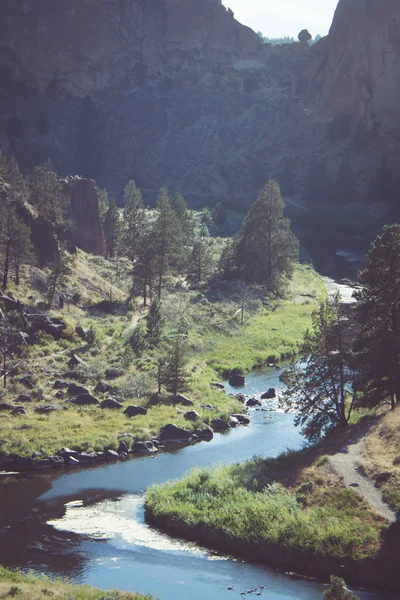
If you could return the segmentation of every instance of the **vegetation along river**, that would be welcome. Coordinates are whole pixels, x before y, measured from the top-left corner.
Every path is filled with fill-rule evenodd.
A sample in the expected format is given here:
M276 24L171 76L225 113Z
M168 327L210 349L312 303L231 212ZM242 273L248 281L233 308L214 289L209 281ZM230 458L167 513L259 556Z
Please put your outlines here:
M118 588L152 594L162 600L210 600L216 598L226 600L239 597L240 592L263 586L262 597L269 600L321 600L324 586L208 551L193 544L177 541L148 527L144 521L143 496L147 486L182 477L190 468L242 462L255 456L274 457L288 448L299 449L303 443L299 430L294 427L292 414L286 414L279 408L277 400L266 400L261 408L250 409L251 425L231 430L227 435L216 435L213 440L151 458L145 457L121 463L58 474L27 475L0 480L0 565L29 568L52 575L66 576L80 583L86 583L102 588ZM265 371L252 373L246 377L246 386L239 391L251 396L258 396L272 386L277 388L279 394L283 384L278 380L281 371L268 367ZM390 596L366 591L357 591L361 600L389 600ZM236 391L226 385L227 392Z

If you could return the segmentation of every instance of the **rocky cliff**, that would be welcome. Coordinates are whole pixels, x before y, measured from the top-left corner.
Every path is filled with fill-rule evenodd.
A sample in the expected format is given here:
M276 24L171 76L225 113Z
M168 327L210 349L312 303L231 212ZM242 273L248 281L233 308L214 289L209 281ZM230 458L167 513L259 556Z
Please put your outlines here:
M335 204L357 207L363 205L362 214L371 224L386 217L396 204L392 198L387 209L386 195L393 196L397 188L400 112L398 108L400 48L398 5L392 0L340 0L330 34L313 47L300 43L277 47L262 43L253 31L239 24L219 0L73 0L58 2L51 0L3 0L0 27L0 147L15 155L26 171L49 157L62 174L79 173L118 193L131 177L144 189L146 201L153 202L158 188L165 183L172 189L180 187L188 202L195 205L213 204L219 200L236 207L249 204L269 177L280 181L299 232L308 246L319 244L311 230L319 229L310 217L311 196L314 219L315 204L328 208ZM332 245L339 244L344 232L340 222L333 225L329 214L319 217L330 224ZM320 171L326 171L326 182L344 179L334 194L328 194ZM350 233L360 224L356 209L344 219ZM382 191L389 172L391 184Z

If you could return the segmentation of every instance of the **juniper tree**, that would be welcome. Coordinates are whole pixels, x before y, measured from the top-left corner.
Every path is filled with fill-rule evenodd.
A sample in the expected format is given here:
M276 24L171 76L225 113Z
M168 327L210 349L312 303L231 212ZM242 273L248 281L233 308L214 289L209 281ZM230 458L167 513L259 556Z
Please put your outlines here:
M373 407L387 401L394 407L400 400L400 223L385 227L373 243L367 255L367 267L358 275L362 288L355 294L358 301L356 313L360 326L360 332L355 344L356 363L359 373L357 386L362 395L361 401L368 406Z
M235 261L242 280L252 283L264 284L271 290L275 289L282 275L291 275L294 264L298 257L299 247L298 240L290 230L290 220L284 217L285 204L281 195L279 185L273 181L269 181L260 193L257 199L251 208L244 222L237 241Z
M184 336L178 335L171 339L169 343L168 353L166 357L163 369L162 383L164 384L166 389L175 397L176 397L178 393L185 390L188 379L188 374L186 369L188 361L187 350L187 341Z
M26 199L27 195L27 186L18 164L14 157L11 157L8 163L8 182L10 186L10 194L16 202L22 202Z
M352 385L354 376L350 366L350 358L348 338L345 334L346 320L343 314L340 296L336 295L332 301L324 301L312 315L312 328L306 332L300 351L300 361L302 365L293 364L288 373L287 391L285 393L286 400L291 402L294 398L298 405L295 426L302 426L302 431L309 440L314 442L331 431L347 424L353 410L355 399L355 393Z

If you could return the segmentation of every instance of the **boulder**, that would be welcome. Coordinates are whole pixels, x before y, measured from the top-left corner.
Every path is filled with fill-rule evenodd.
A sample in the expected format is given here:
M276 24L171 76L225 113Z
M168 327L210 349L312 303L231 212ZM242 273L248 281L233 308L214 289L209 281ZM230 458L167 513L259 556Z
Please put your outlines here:
M261 395L261 399L272 399L276 397L276 392L275 388L269 388L269 390Z
M72 456L69 456L66 461L65 464L72 467L77 466L79 466L79 459Z
M298 35L298 40L302 43L306 45L312 38L312 36L307 29L302 29Z
M149 405L151 406L155 406L160 405L166 402L167 400L167 396L166 398L165 394L159 393L155 393L150 397L149 401Z
M18 302L9 296L3 295L5 294L0 293L0 305L3 305L6 309L7 311L12 310L16 310L18 306Z
M48 457L43 459L39 459L34 461L34 468L37 470L45 470L55 468L60 468L60 467L64 466L64 460L62 457L58 456L51 456L53 457Z
M132 448L131 452L133 453L152 454L157 453L158 449L154 444L152 441L146 441L142 442L135 442Z
M87 337L87 330L86 330L81 326L77 326L75 329L75 333L83 340L85 341Z
M112 386L109 384L102 381L101 381L97 383L95 388L94 389L95 392L98 393L107 393L112 391Z
M240 421L235 417L234 416L230 416L229 419L228 424L229 422L229 426L233 428L236 427L240 425Z
M168 424L161 429L159 437L161 444L174 443L187 443L191 441L192 437L192 432L179 427L174 424Z
M125 410L123 414L130 418L133 417L140 415L146 415L147 413L147 409L137 406L130 406L125 409Z
M31 396L26 394L22 394L17 397L17 402L20 403L30 403L32 400Z
M11 414L14 416L25 415L27 415L28 414L26 410L23 406L18 406L13 410Z
M100 408L105 409L122 409L123 405L115 399L110 398L101 402L100 407Z
M229 429L229 424L222 419L218 418L212 420L210 424L213 430L216 431L220 432L221 431L225 431Z
M212 411L216 411L217 409L214 405L208 404L201 404L201 408L204 410Z
M79 465L79 459L78 461L79 453L76 451L72 450L68 448L62 448L62 449L56 452L56 456L60 457L64 462L66 464L74 464L78 463Z
M35 408L35 412L39 414L49 414L53 412L60 411L61 409L61 407L54 405L49 404Z
M67 393L70 395L88 394L89 394L89 390L86 388L75 383L72 383L68 385Z
M122 441L121 441L119 445L117 450L118 454L128 454L129 450L129 449L126 443Z
M234 396L238 399L237 400L243 403L245 403L246 399L245 395L240 393L238 394L237 394Z
M201 440L209 440L213 439L214 435L214 433L211 427L206 427L202 429L197 429L192 432Z
M200 416L196 411L192 410L185 413L184 416L185 419L191 421L195 421L201 418L200 417Z
M240 424L247 425L250 423L250 419L246 415L240 414L235 414L231 416L235 418L239 421Z
M175 403L178 403L184 406L193 406L194 404L192 401L185 396L178 394L175 399Z
M82 452L76 457L81 464L91 464L96 463L97 459L97 457L96 453L92 453Z
M99 402L96 398L89 394L79 394L75 399L71 400L71 403L75 405L80 406L98 405L100 403Z
M119 459L119 455L116 451L111 449L107 449L105 452L105 456L106 460L117 460Z
M8 403L3 402L1 403L0 404L0 412L4 411L11 411L15 410L16 407L15 406Z
M56 394L55 393L55 397L58 399L61 399L65 397L65 392L61 391L63 390L58 390Z
M121 404L125 403L125 398L118 396L112 396L114 397L109 396L105 399L108 400L112 400L117 402Z
M251 407L257 406L261 406L261 402L257 399L255 398L251 398L246 402L246 406Z
M223 384L216 382L214 382L210 385L213 387L217 389L224 390L225 390L225 386Z
M53 389L59 390L62 389L69 387L69 384L58 379L54 382L53 387Z
M245 385L245 378L243 375L237 374L233 374L235 375L231 375L229 379L229 385L233 387L241 387Z
M393 477L393 473L389 472L381 472L376 476L374 486L379 489L382 485L386 483Z
M6 471L13 471L17 472L30 471L34 469L34 461L32 458L19 456L15 456L10 460L6 463L1 466Z
M30 376L25 376L21 378L20 378L19 382L26 387L27 387L30 389L34 389L35 385L32 382Z
M70 359L67 364L69 368L74 368L78 366L82 366L86 365L85 361L84 361L77 356L76 354L72 354L71 358Z

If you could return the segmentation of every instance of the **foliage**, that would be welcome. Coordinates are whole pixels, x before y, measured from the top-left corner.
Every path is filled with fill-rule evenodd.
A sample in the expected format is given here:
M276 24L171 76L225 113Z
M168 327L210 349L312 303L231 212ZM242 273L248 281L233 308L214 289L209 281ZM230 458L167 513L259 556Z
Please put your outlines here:
M271 290L276 289L280 279L284 275L290 275L293 271L293 266L298 257L299 244L297 240L290 230L290 221L283 216L285 204L281 195L279 185L273 181L269 181L260 193L256 201L251 208L243 224L236 246L236 266L241 278L248 282L264 284Z
M2 286L5 290L8 284L10 271L13 270L15 275L15 283L19 286L20 278L20 268L22 264L33 262L33 248L30 239L30 231L18 214L16 200L11 198L7 193L2 196L0 194L0 255L3 261L2 270Z
M156 299L154 299L151 304L148 315L146 321L146 327L147 331L146 336L148 342L150 346L156 347L160 343L165 322L165 319L163 315L161 303Z
M226 222L227 216L226 210L221 202L218 202L214 208L212 212L212 219L216 225L220 225Z
M294 363L288 373L286 398L290 403L294 399L297 403L296 426L303 426L302 432L310 441L314 442L334 429L346 425L353 409L355 396L352 388L353 374L349 365L349 355L344 336L345 320L342 310L340 296L337 294L332 301L326 300L312 315L312 329L306 332L300 352L300 360L304 362L300 367Z
M359 598L354 594L346 588L346 584L344 580L336 576L332 575L331 578L331 585L329 589L324 592L323 596L323 600L359 600Z
M51 308L56 292L61 292L65 289L71 270L71 259L67 252L63 248L59 248L55 258L48 264L49 274L47 284L47 295L48 307Z
M103 226L107 249L107 256L111 258L118 256L121 233L121 226L118 209L114 197L110 201L108 209L106 213Z
M359 274L359 280L362 287L356 294L358 302L356 309L357 318L360 324L360 333L355 345L356 361L359 372L357 386L363 395L362 404L369 406L376 406L388 400L393 408L400 400L400 240L400 224L385 226L372 245L367 256L367 267Z
M188 277L194 282L199 283L208 279L211 274L213 266L213 257L206 237L195 240L188 262Z
M34 204L42 217L49 220L54 223L58 223L62 221L62 193L61 186L57 178L57 174L47 166L38 166L33 169L31 180L31 184L32 196L34 200Z
M162 382L167 390L175 397L180 392L185 390L188 380L187 365L188 361L187 346L187 342L182 335L178 335L169 342L163 368Z
M145 327L143 323L139 323L133 330L129 337L129 346L133 352L136 356L140 356L140 355L146 347L147 342L146 337L146 332Z

